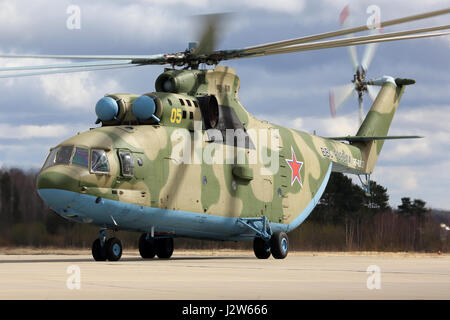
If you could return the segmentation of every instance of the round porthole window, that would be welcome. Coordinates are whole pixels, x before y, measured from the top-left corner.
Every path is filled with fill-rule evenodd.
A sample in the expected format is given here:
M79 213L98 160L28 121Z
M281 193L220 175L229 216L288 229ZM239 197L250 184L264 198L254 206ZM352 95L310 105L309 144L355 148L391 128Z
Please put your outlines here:
M203 176L202 181L205 186L207 184L207 180L206 176Z
M143 160L141 158L137 158L137 164L140 166L144 165L143 164Z

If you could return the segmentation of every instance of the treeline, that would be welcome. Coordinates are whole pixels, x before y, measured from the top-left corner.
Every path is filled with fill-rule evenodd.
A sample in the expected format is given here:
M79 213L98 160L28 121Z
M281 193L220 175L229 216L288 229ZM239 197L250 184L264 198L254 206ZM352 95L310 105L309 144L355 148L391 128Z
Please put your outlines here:
M449 214L440 212L437 216L428 208L423 200L417 199L403 198L400 206L395 209L389 207L389 197L386 189L372 181L370 189L371 197L365 196L362 188L353 183L351 179L342 174L333 173L321 200L309 217L301 226L289 234L290 246L291 250L321 250L344 251L354 250L373 251L439 251L446 252L450 248L447 233L443 234L439 223L449 224ZM67 248L72 247L90 248L93 241L98 235L98 227L69 222L48 209L39 197L35 187L37 172L17 169L0 169L0 246L22 246ZM185 239L176 239L175 244L176 248L196 249L215 249L219 248L252 249L252 242L221 242ZM126 248L136 248L139 234L120 231L119 237Z
M364 191L360 186L353 183L351 179L341 173L333 173L323 196L307 221L290 235L290 239L296 249L309 250L404 251L416 251L423 252L446 251L450 248L447 233L442 233L441 223L448 224L450 215L435 216L432 209L426 208L426 202L420 199L401 198L402 204L395 210L389 206L389 197L387 189L373 181L370 182L370 197L366 196Z

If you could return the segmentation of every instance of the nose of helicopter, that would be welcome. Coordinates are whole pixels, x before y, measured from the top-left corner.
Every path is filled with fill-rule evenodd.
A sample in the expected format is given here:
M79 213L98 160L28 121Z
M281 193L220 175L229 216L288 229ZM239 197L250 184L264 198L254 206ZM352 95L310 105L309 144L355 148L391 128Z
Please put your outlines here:
M71 202L79 190L79 184L75 174L69 174L69 173L57 168L49 168L39 173L36 184L38 193L42 200L52 209L63 208L67 206L67 204Z

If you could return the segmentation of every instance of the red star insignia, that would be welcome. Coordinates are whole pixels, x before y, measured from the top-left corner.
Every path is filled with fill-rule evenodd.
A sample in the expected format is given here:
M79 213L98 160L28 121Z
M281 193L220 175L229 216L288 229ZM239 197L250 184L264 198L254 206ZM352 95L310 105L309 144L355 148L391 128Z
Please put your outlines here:
M292 158L293 159L285 159L288 164L290 167L292 172L291 185L292 186L296 179L299 183L301 187L302 186L302 182L301 178L300 171L303 165L303 162L300 162L296 160L296 157L292 147L291 146Z

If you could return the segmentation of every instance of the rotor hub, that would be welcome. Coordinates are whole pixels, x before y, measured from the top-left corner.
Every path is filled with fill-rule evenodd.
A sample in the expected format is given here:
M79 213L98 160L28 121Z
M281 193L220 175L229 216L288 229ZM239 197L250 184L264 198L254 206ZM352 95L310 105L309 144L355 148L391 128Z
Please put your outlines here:
M355 74L354 74L352 82L353 82L355 86L355 90L357 91L359 99L360 98L362 98L363 93L368 91L367 87L367 83L365 79L366 77L366 72L362 67L358 67Z

